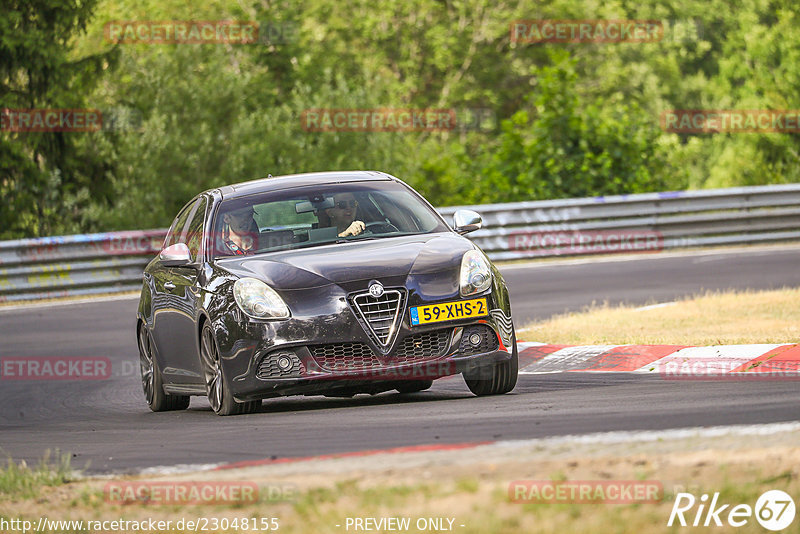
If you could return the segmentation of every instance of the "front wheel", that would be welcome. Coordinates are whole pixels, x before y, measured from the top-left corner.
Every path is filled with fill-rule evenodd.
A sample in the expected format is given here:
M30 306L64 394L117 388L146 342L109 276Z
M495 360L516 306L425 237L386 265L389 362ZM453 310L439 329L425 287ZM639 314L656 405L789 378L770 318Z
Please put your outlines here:
M149 408L154 412L188 409L190 402L190 396L168 395L164 392L161 371L154 356L152 339L144 324L139 327L138 336L138 343L140 355L140 369L143 392Z
M201 362L203 367L209 404L215 413L221 416L245 414L255 412L261 404L261 401L255 401L239 402L234 399L222 369L219 351L211 324L207 322L203 328L201 338Z
M512 342L513 346L511 359L494 363L489 369L484 368L475 370L474 372L464 372L464 377L466 384L472 393L479 396L504 394L513 390L516 384L518 376L518 354L515 333L512 331Z

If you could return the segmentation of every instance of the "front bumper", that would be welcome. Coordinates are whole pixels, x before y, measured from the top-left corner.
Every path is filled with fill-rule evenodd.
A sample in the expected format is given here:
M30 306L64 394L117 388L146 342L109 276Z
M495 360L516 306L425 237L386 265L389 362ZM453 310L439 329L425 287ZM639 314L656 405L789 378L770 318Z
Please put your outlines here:
M479 370L491 373L491 363L511 359L513 347L513 329L506 299L496 300L491 292L486 294L489 315L476 319L467 319L411 327L408 318L408 307L420 303L410 295L401 312L402 318L395 338L389 347L383 347L371 337L342 294L331 287L319 289L332 294L318 296L324 302L331 303L330 313L311 316L296 315L284 321L255 321L227 314L216 326L223 370L235 399L242 401L297 394L329 394L385 391L410 380L431 380L468 371L474 373Z

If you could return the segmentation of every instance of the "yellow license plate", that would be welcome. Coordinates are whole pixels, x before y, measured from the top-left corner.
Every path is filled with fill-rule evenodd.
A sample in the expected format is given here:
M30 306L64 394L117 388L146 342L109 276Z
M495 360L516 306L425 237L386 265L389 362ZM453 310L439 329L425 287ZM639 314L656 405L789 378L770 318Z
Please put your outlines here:
M410 308L411 325L416 325L484 316L488 315L487 303L485 298L420 306Z

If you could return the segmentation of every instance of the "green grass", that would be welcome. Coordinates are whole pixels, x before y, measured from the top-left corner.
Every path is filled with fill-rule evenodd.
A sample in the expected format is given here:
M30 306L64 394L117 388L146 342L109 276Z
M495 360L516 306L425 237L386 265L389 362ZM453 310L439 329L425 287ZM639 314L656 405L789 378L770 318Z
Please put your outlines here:
M17 463L11 459L7 459L5 467L0 469L0 499L29 498L35 497L43 486L56 486L72 481L72 469L69 454L62 454L57 452L52 456L48 450L36 467L30 467L24 462Z

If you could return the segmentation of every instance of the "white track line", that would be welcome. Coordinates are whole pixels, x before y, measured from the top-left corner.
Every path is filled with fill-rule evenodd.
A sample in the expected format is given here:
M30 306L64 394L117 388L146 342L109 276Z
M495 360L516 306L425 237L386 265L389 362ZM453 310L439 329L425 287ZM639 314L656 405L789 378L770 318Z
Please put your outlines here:
M522 352L528 348L538 346L542 346L547 345L547 343L539 342L528 342L518 341L517 344L518 352Z
M673 429L640 431L622 431L606 432L577 435L569 435L528 440L509 440L496 442L495 446L504 446L515 447L520 445L551 444L605 444L628 443L633 441L648 442L671 439L680 439L700 437L743 436L766 436L775 434L800 431L800 422L786 422L750 425L737 425L702 427L689 427Z
M59 299L51 301L47 300L39 302L31 302L24 304L18 304L0 305L0 313L8 311L14 311L64 306L111 301L139 299L141 293L130 294L130 292L125 292L118 295L111 295L61 300Z

